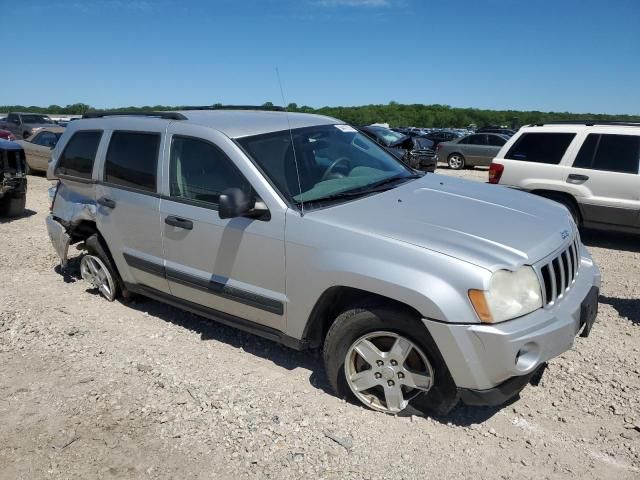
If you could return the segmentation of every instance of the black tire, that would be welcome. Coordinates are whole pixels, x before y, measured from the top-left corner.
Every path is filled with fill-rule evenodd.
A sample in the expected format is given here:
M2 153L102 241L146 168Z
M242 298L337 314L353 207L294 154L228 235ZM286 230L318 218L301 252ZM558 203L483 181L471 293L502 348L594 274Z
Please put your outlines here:
M458 153L453 153L449 155L447 159L447 163L450 169L455 170L461 170L465 168L466 168L466 160L464 156L462 154ZM459 158L459 162L455 162L454 160L455 158Z
M26 194L22 194L17 196L6 196L0 200L0 216L9 217L18 217L24 215L26 203Z
M445 416L458 402L458 393L454 382L441 354L428 331L413 314L392 306L371 306L353 307L340 314L330 328L325 339L323 354L326 373L330 384L338 396L362 405L352 391L347 382L344 366L347 354L352 344L363 335L381 330L395 333L407 338L419 347L427 357L434 371L434 385L425 393L415 398L401 414L416 409L422 413L438 416Z
M85 240L85 244L88 254L96 256L104 263L115 282L114 300L123 294L128 298L128 293L124 286L122 279L119 274L104 242L98 234L93 234Z

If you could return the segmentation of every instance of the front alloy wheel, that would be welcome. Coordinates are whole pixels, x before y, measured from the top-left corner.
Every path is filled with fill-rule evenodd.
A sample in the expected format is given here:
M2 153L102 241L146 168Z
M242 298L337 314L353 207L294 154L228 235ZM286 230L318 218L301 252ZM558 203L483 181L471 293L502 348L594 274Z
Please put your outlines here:
M394 332L376 331L360 337L352 344L347 353L344 366L346 380L353 394L363 403L373 409L387 413L396 414L404 410L415 397L430 390L434 381L434 371L425 353L410 340Z

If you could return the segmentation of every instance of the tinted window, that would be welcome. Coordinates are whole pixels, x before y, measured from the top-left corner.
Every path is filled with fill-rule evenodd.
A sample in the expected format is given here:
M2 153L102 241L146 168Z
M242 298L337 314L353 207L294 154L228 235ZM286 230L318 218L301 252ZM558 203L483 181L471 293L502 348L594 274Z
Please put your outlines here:
M56 133L45 131L38 134L34 138L32 143L50 148L56 147L55 146L62 133Z
M174 137L172 142L170 164L170 196L213 204L217 204L221 192L229 188L239 188L247 193L251 193L251 186L238 170L229 158L218 148L212 144L201 140L185 137Z
M55 123L48 117L43 115L28 114L30 115L22 115L22 119L23 123L28 124L51 124Z
M575 160L573 166L581 168L591 168L592 163L595 152L600 138L600 134L589 134L581 147Z
M488 144L492 146L502 146L506 143L505 139L496 135L488 135Z
M160 135L155 133L123 132L113 132L106 159L104 181L113 184L138 189L155 192L156 188L157 164L160 139Z
M575 167L585 168L625 173L638 173L640 158L640 136L602 134L590 134L585 141L574 163Z
M469 144L478 145L487 145L487 136L482 134L477 134L479 135L473 135L469 137L469 141L468 142Z
M103 131L78 131L72 137L67 144L58 162L55 172L57 174L69 175L88 179L91 178L94 160Z
M567 148L575 136L575 133L523 133L511 148L505 157L508 159L551 164L558 164L561 160Z

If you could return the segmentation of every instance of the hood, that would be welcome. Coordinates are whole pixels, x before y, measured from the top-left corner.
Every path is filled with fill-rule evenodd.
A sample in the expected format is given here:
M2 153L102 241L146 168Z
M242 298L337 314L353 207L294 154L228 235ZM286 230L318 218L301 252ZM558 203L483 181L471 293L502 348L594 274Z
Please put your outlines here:
M390 238L444 254L494 271L501 268L514 269L524 264L533 264L569 242L574 235L575 228L565 208L549 200L505 187L485 184L430 173L420 179L412 181L391 190L321 210L307 213L307 217L366 235Z

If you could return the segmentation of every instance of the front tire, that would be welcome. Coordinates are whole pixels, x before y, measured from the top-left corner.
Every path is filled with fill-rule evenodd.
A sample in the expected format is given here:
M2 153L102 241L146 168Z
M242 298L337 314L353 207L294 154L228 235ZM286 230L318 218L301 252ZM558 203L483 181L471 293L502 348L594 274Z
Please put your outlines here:
M416 409L421 412L439 416L447 414L458 402L457 390L438 348L419 318L403 310L385 306L373 307L354 307L340 314L330 328L324 343L324 362L329 382L338 395L357 402L375 410L390 414L395 414Z
M461 170L465 168L466 161L463 155L458 153L454 153L448 156L447 162L450 169L455 170Z

